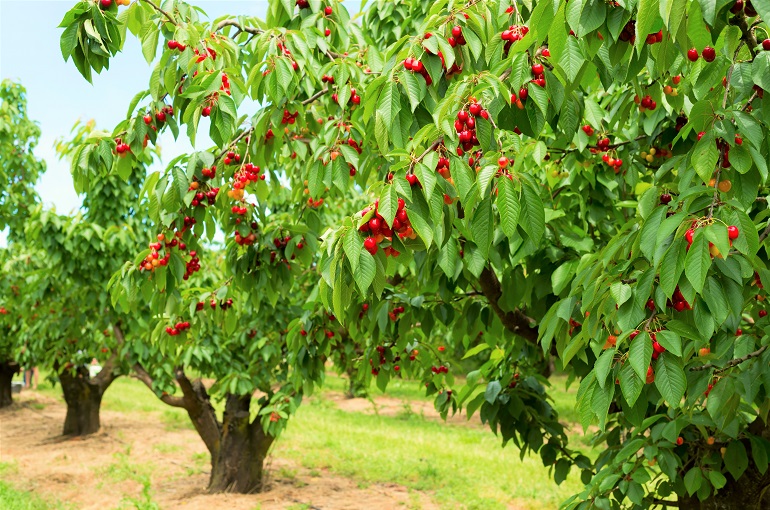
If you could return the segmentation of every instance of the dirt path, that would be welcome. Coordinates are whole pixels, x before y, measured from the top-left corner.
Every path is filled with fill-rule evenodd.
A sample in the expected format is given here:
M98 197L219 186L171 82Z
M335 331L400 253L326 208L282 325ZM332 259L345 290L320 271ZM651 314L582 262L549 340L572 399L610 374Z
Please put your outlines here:
M69 503L80 509L134 508L130 500L146 503L151 498L163 509L211 510L217 509L250 510L286 509L341 510L366 508L370 510L411 509L438 509L429 496L394 484L377 484L361 487L356 481L324 471L311 472L284 459L273 459L270 465L271 491L256 495L209 495L204 491L208 481L208 454L202 442L193 430L167 429L157 414L102 411L102 431L85 439L63 439L60 434L66 408L62 402L29 391L20 397L12 408L0 410L0 463L6 464L1 478L21 490L33 491L42 497ZM149 494L142 493L148 486Z

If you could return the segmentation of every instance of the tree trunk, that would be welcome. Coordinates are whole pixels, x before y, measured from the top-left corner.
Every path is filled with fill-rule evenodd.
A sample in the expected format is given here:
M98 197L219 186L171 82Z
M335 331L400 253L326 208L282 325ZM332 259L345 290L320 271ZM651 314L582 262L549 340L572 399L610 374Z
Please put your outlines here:
M212 492L224 492L253 493L260 492L265 488L264 479L264 462L274 438L264 433L258 418L250 423L250 396L238 396L228 394L223 419L222 430L219 446L211 455L212 470L208 490Z
M355 375L355 371L350 367L346 372L349 381L348 388L344 396L348 399L352 399L362 397L366 397L368 393L366 387L357 380Z
M63 435L81 436L96 433L100 427L100 408L103 392L100 386L89 380L88 369L80 366L74 374L69 370L64 370L60 372L59 376L65 400L67 405L67 409L63 431Z
M12 378L20 369L19 365L13 361L5 361L0 364L0 408L7 407L12 404Z
M182 367L176 367L176 379L182 391L182 396L174 396L163 393L160 398L165 403L171 406L185 409L195 428L210 453L211 463L211 474L208 490L213 493L221 492L250 493L260 492L265 489L264 470L264 461L275 438L264 433L258 416L250 423L250 412L251 396L226 395L226 400L223 421L219 422L205 387L200 380L190 381L185 374ZM150 389L154 388L154 380L141 364L137 363L134 367L136 377Z

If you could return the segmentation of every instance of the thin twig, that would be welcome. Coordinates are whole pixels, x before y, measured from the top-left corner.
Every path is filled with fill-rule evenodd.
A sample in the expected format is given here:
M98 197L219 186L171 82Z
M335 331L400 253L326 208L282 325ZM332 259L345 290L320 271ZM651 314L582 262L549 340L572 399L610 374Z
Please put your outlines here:
M225 156L232 146L236 145L239 142L245 137L249 136L254 130L253 126L243 132L231 142L215 157L215 161L220 159Z
M239 32L246 32L253 35L258 35L264 32L263 30L257 28L244 26L240 24L237 20L231 19L226 19L221 21L214 27L214 31L217 32L226 26L233 26L237 28Z
M766 351L768 347L766 344L757 350L742 357L734 359L728 362L724 367L716 369L713 374L721 373L748 360L759 356ZM695 367L691 367L689 371L700 371L707 370L713 368L717 368L712 363L708 363L701 366Z
M303 100L301 104L305 106L311 103L328 92L330 90L327 88L323 88L323 89L317 92L305 100Z
M170 22L176 26L178 26L178 24L169 13L165 11L152 1L150 0L142 0L151 6L157 11L166 17L168 20Z

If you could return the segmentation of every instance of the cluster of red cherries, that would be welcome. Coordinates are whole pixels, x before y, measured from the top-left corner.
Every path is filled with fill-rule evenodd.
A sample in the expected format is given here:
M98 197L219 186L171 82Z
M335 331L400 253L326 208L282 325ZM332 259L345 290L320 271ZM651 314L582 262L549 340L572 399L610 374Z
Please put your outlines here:
M198 191L195 196L191 202L191 206L195 207L199 206L214 205L219 189L218 187L216 188L212 188L205 192Z
M466 110L460 110L457 114L457 118L454 124L455 129L458 134L458 138L461 145L457 150L458 155L462 156L465 151L469 151L480 144L476 135L476 118L480 116L485 119L489 119L489 113L471 96Z
M128 152L130 151L130 147L128 144L124 143L122 139L121 138L117 138L115 139L116 145L116 150L115 148L116 153L122 157L123 156Z
M379 248L379 243L386 238L391 238L395 231L401 239L408 238L413 239L417 237L413 230L405 206L405 201L399 197L398 202L397 211L390 229L378 210L379 201L376 201L373 207L374 211L374 215L370 220L359 227L359 232L370 234L363 242L363 246L371 255L375 255ZM391 247L387 247L383 250L387 256L397 257L400 253ZM364 216L372 210L372 205L361 211Z
M292 113L288 111L290 110L284 109L281 124L295 124L296 120L298 116L299 112L296 112Z
M170 40L167 42L167 46L169 50L178 50L179 52L183 52L186 48L186 46L182 43L175 40Z
M173 326L167 326L165 329L166 333L171 336L176 336L180 333L186 330L190 329L191 326L189 321L185 321L183 322L178 322Z
M251 163L246 163L235 173L234 178L233 188L238 189L242 189L251 183L260 180L265 180L265 175L260 173L261 170L259 166L256 166Z
M404 313L405 309L404 307L399 305L399 306L394 307L392 311L389 312L389 317L393 322L397 321L400 315Z

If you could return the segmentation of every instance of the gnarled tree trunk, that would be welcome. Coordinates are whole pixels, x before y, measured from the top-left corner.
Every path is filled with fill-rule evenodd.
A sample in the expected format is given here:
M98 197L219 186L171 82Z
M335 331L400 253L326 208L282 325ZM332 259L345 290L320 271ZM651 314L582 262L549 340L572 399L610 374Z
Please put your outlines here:
M100 427L100 408L103 392L99 385L89 379L88 369L84 367L78 367L74 374L69 370L63 370L58 374L67 406L67 409L63 431L63 435L81 436L96 433Z
M12 405L12 377L20 370L20 366L14 361L7 360L0 363L0 408L6 407Z
M227 395L226 406L223 417L222 432L218 448L212 454L212 468L209 488L210 492L226 492L249 493L260 492L264 489L263 469L269 448L275 438L265 434L258 418L251 422L249 412L251 396Z
M54 368L58 373L67 408L63 431L63 435L82 436L98 432L100 428L100 407L104 393L114 380L121 375L118 366L117 348L97 375L91 379L87 366L79 366L73 370L69 368L61 368L58 362L54 362ZM113 330L119 344L122 344L124 340L122 332L118 325L114 325Z
M160 399L169 405L185 409L199 435L206 445L211 457L211 473L208 490L213 493L221 492L250 493L262 492L265 488L264 465L269 449L275 438L264 433L259 418L250 421L251 396L227 394L222 423L218 420L206 389L200 380L190 381L179 367L176 372L176 377L182 392L182 397L163 394ZM138 378L152 389L153 379L139 363L133 366Z

